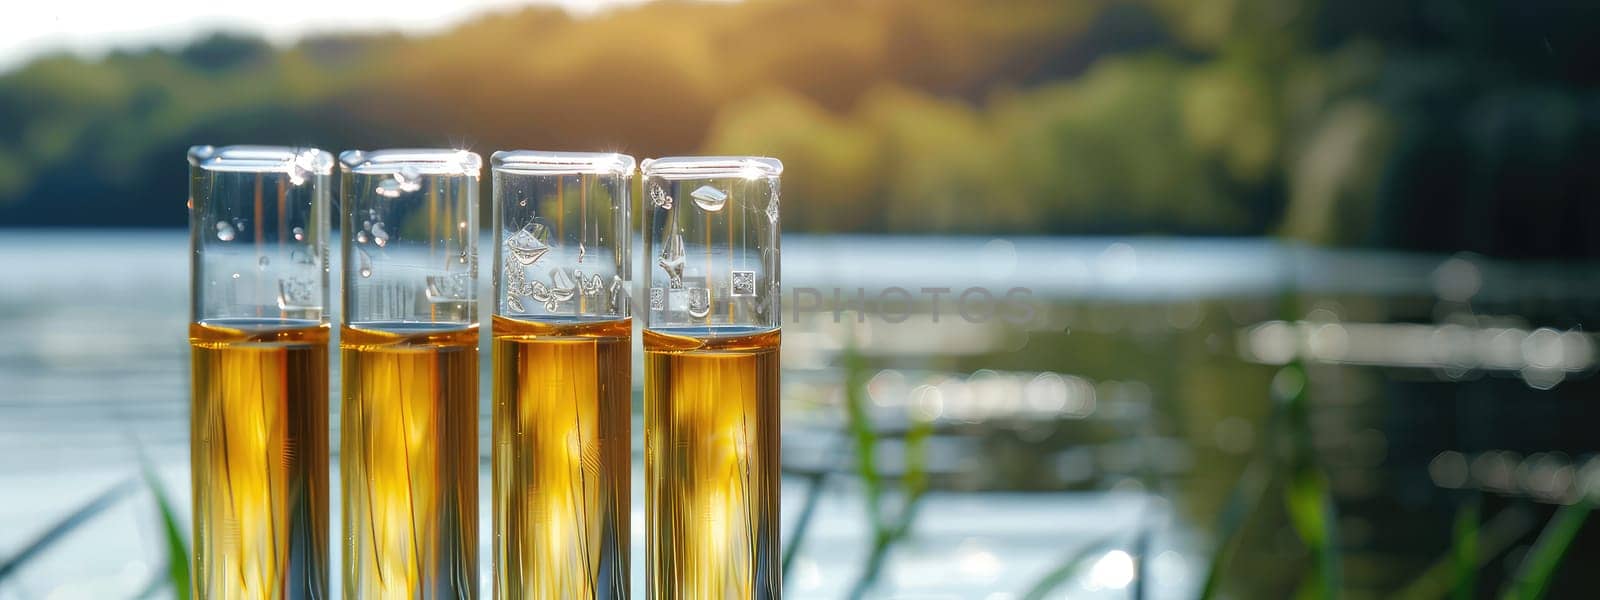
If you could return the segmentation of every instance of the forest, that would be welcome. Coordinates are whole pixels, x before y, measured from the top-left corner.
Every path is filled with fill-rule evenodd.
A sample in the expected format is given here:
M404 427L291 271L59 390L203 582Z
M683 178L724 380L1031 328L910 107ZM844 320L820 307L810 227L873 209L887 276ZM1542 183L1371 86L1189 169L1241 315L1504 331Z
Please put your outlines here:
M1268 0L753 0L721 4L666 0L580 17L544 7L487 15L437 35L359 34L313 36L285 48L238 33L216 32L177 48L124 49L96 59L52 54L0 75L0 226L182 227L186 187L181 156L190 144L296 144L330 149L430 146L620 151L642 157L689 153L771 155L785 160L785 228L818 233L1041 235L1273 235L1315 244L1561 258L1600 256L1600 236L1587 235L1600 216L1600 39L1592 34L1600 3Z

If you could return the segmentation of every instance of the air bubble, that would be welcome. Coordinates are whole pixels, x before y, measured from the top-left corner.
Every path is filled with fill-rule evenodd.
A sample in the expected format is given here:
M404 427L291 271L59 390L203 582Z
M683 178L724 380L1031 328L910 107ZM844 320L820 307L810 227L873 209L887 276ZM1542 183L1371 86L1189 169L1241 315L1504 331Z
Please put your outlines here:
M729 195L725 192L709 185L704 185L692 191L691 196L694 200L696 205L707 212L718 212L724 208Z
M378 195L388 198L398 198L402 193L401 188L401 184L392 179L384 179L377 184L375 191Z
M685 264L685 251L684 242L678 232L673 231L664 242L662 251L657 263L669 277L670 289L682 289L682 276Z
M380 247L385 247L389 239L389 236L384 228L382 222L372 224L371 229L373 242Z
M236 229L226 221L218 221L216 224L217 238L224 242L228 242L234 240L236 236Z
M196 160L203 162L212 159L216 154L216 148L209 145L204 145L200 146L195 146L190 148L190 156Z
M305 233L303 228L299 227L296 227L292 229L293 240L298 241L304 241L305 237Z
M359 265L359 275L363 278L367 278L371 276L373 271L370 256L363 250L357 249Z
M356 234L356 241L363 244L369 241L368 235L366 231L361 231Z
M404 166L393 174L393 179L397 184L400 191L409 193L418 191L421 187L421 174L415 167L409 166Z
M258 258L258 267L263 270L268 268L270 264L270 260L268 256L263 255Z
M241 274L237 272L235 272L231 274L231 278L235 280L237 280L241 278Z

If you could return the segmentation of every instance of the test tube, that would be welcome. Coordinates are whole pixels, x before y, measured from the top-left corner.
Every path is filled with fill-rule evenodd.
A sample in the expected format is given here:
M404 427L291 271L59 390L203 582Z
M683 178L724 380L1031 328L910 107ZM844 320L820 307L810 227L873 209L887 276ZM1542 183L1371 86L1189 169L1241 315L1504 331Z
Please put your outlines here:
M779 279L779 160L755 157L675 157L643 161L645 201L644 240L649 252L643 281L648 303L643 340L645 352L644 444L647 541L647 594L651 599L780 598L778 517L780 284Z
M464 150L376 150L341 153L342 244L344 261L344 312L341 333L342 376L341 447L344 597L349 598L474 598L477 591L478 427L477 206L480 157Z
M333 156L317 149L245 146L190 148L191 317L190 334L192 366L191 467L193 502L193 598L321 598L327 595L328 445L328 270L329 202Z
M492 158L496 244L493 331L493 464L495 597L503 599L627 598L629 594L630 444L631 399L630 210L634 158L617 153L496 152Z

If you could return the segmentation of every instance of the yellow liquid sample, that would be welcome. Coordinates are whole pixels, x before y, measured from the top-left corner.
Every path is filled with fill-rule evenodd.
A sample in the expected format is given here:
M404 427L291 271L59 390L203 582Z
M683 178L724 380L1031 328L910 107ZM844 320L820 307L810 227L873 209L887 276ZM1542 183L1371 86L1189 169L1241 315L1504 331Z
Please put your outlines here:
M646 356L645 391L645 467L648 597L655 599L772 599L780 597L778 468L779 464L779 330L711 338L683 336L648 330L643 333Z
M477 329L411 329L401 333L344 327L341 332L343 396L341 438L344 551L343 585L346 599L475 598L478 575Z
M245 322L218 321L190 325L192 358L191 458L194 546L194 597L201 599L326 598L327 594L328 428L328 327L314 322L257 320Z
M495 596L502 599L550 599L627 598L629 582L631 330L630 320L572 321L558 324L526 322L495 316L493 324L494 389L493 430L495 565Z

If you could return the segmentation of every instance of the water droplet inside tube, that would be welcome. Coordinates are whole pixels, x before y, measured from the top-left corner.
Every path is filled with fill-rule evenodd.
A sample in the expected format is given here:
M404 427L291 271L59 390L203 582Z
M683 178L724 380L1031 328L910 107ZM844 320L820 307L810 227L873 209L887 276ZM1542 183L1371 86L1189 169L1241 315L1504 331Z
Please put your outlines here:
M724 208L729 195L725 192L709 185L704 185L692 191L691 196L694 200L696 205L707 212L718 212Z

